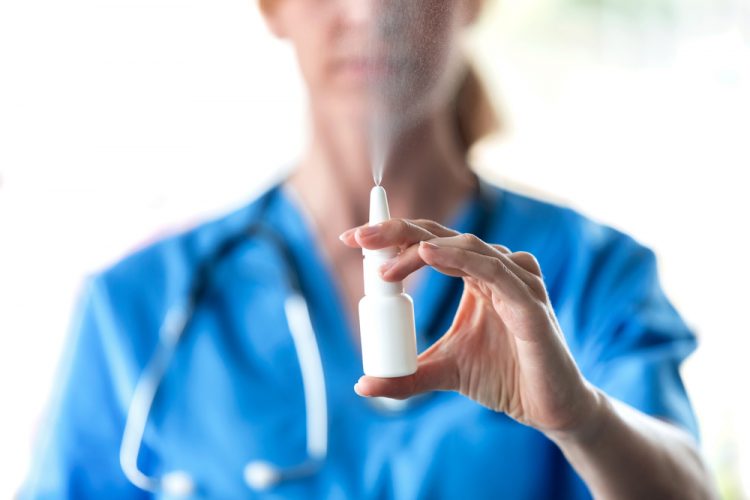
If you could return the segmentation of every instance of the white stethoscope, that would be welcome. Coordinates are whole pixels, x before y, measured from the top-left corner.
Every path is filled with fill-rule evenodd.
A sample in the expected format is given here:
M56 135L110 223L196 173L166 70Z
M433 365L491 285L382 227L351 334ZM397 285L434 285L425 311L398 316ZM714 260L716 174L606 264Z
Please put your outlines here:
M266 193L260 201L259 217L243 231L224 241L198 268L186 304L174 306L169 310L161 327L157 347L138 378L127 414L120 449L120 465L127 479L138 488L154 493L162 493L173 497L188 496L196 493L196 485L192 475L185 471L175 470L160 476L148 476L138 468L137 462L147 422L155 397L180 340L184 335L208 286L213 268L249 237L262 236L274 245L285 262L290 292L285 301L285 314L300 367L306 409L307 460L295 466L282 468L263 460L254 460L245 465L243 475L246 485L252 489L261 491L285 481L306 477L317 473L327 456L328 430L327 399L322 361L308 306L302 291L291 250L278 233L262 222L262 218L272 198L281 187L277 186ZM372 405L385 412L400 412L420 398L416 397L409 400L397 400L386 398L367 398ZM482 234L489 223L490 208L486 207L474 233ZM478 185L479 196L485 203L484 192L481 179ZM443 300L448 300L453 295L446 293ZM446 303L436 309L445 310Z

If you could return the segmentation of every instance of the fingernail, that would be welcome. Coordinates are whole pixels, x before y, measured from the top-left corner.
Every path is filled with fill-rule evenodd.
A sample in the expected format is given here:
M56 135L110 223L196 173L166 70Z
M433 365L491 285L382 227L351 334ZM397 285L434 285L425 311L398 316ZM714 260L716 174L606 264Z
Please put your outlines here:
M359 229L359 235L362 237L366 237L371 236L375 234L380 230L381 226L381 224L375 224L377 225L363 227Z
M362 393L361 390L361 386L359 386L359 383L355 383L354 388L355 393L360 396L365 397L370 397L367 395Z
M437 245L431 242L427 241L421 241L420 244L425 247L432 249L438 249L441 248Z
M342 241L354 231L357 229L355 228L353 229L349 229L341 233L338 237Z

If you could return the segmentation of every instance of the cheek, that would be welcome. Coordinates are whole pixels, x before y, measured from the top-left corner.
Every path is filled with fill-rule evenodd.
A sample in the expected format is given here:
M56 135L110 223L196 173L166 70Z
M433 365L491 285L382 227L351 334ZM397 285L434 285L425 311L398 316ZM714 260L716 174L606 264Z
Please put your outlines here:
M334 53L331 40L332 29L329 19L321 9L318 2L287 0L279 4L281 9L280 14L288 41L293 46L300 71L310 91L314 92L318 89L325 86L330 70L332 54Z
M325 85L326 79L326 61L324 56L318 43L314 40L306 40L294 41L296 56L299 68L305 82L309 89L314 93L318 89Z

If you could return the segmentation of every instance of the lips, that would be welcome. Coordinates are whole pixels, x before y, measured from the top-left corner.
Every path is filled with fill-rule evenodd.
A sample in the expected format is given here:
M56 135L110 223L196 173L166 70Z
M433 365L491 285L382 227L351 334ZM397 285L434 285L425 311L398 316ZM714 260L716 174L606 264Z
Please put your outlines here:
M385 59L380 58L360 57L352 57L338 60L335 64L336 70L347 74L358 75L366 77L380 77L388 75L392 71L392 67L387 63Z
M412 71L416 70L414 64L408 59L392 57L388 58L360 57L344 57L335 61L334 66L335 70L343 73L377 79L386 77L390 79L407 76Z

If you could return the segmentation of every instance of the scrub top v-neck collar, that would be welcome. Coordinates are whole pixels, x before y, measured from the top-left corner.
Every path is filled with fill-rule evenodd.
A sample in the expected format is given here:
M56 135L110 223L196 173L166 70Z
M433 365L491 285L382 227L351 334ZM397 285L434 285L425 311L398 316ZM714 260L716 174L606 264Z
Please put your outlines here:
M313 224L297 196L288 186L281 184L277 198L279 206L272 212L281 219L279 223L289 242L301 273L300 280L311 307L313 318L319 315L325 316L324 321L330 331L316 332L320 343L336 357L334 364L339 365L354 382L362 374L362 359L361 352L352 340L351 328L357 325L350 325L343 307L344 302L339 287L334 281L333 264L317 247ZM460 279L446 276L431 268L424 268L413 290L408 291L414 301L418 348L420 352L428 347L443 332L425 332L429 325L435 324L434 316L448 314L442 310L437 310L440 301L448 291L452 280ZM475 193L461 204L447 225L461 233L473 230L484 208L480 195Z

